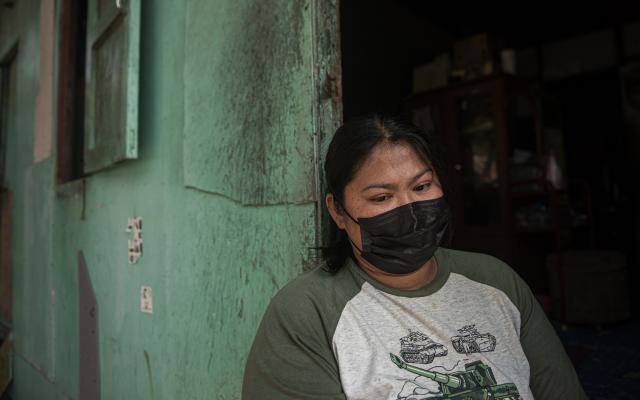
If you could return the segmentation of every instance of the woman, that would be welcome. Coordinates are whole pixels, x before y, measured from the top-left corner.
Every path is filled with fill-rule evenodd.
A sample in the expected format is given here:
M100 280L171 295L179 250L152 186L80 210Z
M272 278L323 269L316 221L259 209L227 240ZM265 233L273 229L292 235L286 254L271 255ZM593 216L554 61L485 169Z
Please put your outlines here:
M442 182L442 167L429 136L415 127L374 115L353 120L338 129L328 149L325 166L328 189L326 204L333 221L333 242L324 252L325 265L299 277L282 289L272 301L262 321L247 362L243 387L243 399L427 399L431 398L570 399L586 398L571 364L551 326L525 283L505 264L490 256L446 249L439 246L448 238L452 222Z

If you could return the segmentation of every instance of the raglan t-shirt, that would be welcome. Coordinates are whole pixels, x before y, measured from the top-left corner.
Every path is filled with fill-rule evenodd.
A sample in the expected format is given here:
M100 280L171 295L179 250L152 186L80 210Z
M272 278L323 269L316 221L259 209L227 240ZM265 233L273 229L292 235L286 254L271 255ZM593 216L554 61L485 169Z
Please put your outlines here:
M262 320L247 361L243 386L243 399L510 399L586 399L573 367L552 327L527 286L509 266L490 256L441 248L435 254L438 268L435 279L423 288L407 291L386 287L372 278L350 259L335 275L317 268L302 275L287 285L274 297Z

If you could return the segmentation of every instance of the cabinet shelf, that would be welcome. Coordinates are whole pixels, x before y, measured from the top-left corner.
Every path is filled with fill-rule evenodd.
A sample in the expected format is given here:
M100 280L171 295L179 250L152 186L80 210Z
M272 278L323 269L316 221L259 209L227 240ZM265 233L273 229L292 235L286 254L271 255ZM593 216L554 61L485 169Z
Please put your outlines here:
M486 120L481 122L470 125L463 128L462 131L465 134L475 134L483 132L492 131L496 128L492 120Z
M528 199L545 198L553 195L560 196L567 192L556 190L558 191L550 192L541 191L535 192L511 192L511 199Z
M545 226L525 228L526 227L517 226L514 230L515 233L520 234L546 234L555 233L559 231L567 231L581 229L585 229L590 228L590 225L585 223L586 224L579 224L563 225L558 227L552 226Z

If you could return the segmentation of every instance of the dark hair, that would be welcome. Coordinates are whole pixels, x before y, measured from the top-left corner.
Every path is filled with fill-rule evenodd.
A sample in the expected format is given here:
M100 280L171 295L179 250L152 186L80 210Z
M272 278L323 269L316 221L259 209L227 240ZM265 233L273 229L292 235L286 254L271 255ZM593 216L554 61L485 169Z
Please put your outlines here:
M441 183L444 196L449 196L449 189L447 181L442 147L436 144L431 132L427 132L409 123L390 117L377 114L369 114L350 120L337 129L328 148L324 164L324 169L327 186L327 193L333 194L337 206L340 210L344 202L344 190L376 145L384 142L393 143L404 143L412 147L421 158L433 168ZM331 272L336 272L342 267L348 257L353 257L352 248L349 242L346 232L338 228L334 221L330 218L329 235L327 245L318 249L324 262L324 268ZM452 234L451 223L449 230L445 236L446 245Z

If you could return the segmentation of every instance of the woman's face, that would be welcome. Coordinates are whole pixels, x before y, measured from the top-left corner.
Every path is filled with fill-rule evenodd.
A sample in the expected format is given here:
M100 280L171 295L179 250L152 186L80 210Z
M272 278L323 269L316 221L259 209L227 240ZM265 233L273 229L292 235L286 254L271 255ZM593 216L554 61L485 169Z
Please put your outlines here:
M410 146L404 143L391 143L385 142L376 146L349 183L345 186L344 197L344 208L355 219L374 216L406 204L418 201L438 198L443 196L442 188L435 173ZM332 195L328 194L326 200L330 214L340 229L345 229L351 240L358 248L362 248L359 225L350 219L344 212L340 212Z

